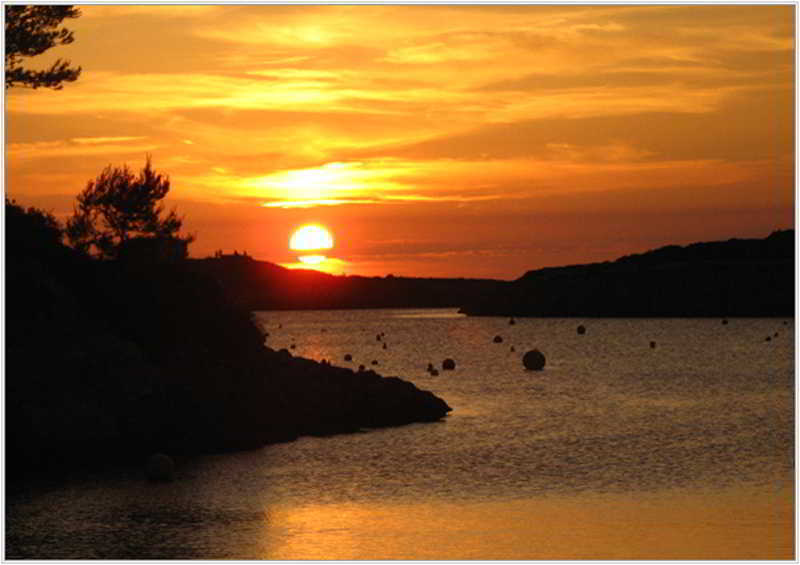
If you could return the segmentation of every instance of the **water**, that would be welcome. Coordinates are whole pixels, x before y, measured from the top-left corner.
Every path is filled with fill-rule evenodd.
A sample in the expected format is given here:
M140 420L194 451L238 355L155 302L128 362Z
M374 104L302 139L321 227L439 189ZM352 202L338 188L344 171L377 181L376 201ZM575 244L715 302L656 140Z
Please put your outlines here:
M193 459L180 465L178 482L162 485L146 484L138 471L99 472L57 488L34 488L8 501L6 557L50 558L313 559L789 559L793 558L794 446L794 329L792 319L733 319L725 326L717 319L519 319L511 326L506 318L466 318L451 310L258 312L274 349L296 344L295 354L356 368L360 363L383 374L404 377L444 398L454 410L444 421L324 438L306 438L253 451ZM544 372L525 371L520 360L525 351L536 346L548 357ZM441 371L441 362L448 356L457 362L455 371ZM438 377L424 371L429 361L440 368ZM585 336L576 333L579 322L588 328Z

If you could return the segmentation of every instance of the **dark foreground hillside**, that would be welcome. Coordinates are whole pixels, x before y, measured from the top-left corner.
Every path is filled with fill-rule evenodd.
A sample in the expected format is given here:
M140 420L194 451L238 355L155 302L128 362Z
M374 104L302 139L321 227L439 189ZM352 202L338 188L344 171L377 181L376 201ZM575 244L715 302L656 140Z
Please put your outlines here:
M444 401L400 378L385 378L371 371L358 372L292 356L286 351L274 351L264 346L264 333L252 322L250 311L235 304L214 278L200 274L184 262L154 264L147 261L99 261L87 259L60 244L60 233L44 216L6 204L6 311L5 392L6 472L12 483L34 472L113 462L141 463L151 453L187 454L257 447L266 443L290 440L304 434L321 435L441 419L450 409Z
M794 316L794 230L775 231L765 239L733 239L726 241L697 243L683 247L673 245L640 254L626 256L611 262L542 269L528 272L501 292L488 294L463 306L462 311L470 315L537 316L638 317L777 316Z

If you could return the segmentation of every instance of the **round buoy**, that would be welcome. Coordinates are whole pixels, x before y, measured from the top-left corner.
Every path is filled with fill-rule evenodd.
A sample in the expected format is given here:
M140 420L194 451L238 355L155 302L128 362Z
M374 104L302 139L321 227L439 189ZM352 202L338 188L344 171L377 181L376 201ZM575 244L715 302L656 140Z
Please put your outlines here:
M359 365L358 370L359 372L363 372L365 370L365 366L362 364L363 365Z
M443 370L454 370L455 368L455 361L452 359L448 358L443 361L442 366Z
M352 361L352 355L348 353L349 354L345 354L344 359L346 361Z
M146 469L146 475L149 481L172 481L174 478L174 463L171 457L162 453L158 453L153 455L148 459Z
M523 357L523 364L527 370L541 370L544 368L546 360L544 355L537 349L534 349L527 352Z
M513 317L508 321L509 325L515 325L515 323L516 323L514 318Z
M771 337L769 336L768 335L765 339L765 341L769 342L770 340L771 342Z
M503 339L500 335L496 335L495 337L494 335L493 342L496 343L502 343Z
M577 328L577 332L579 335L583 335L586 333L586 329L585 326L581 325L580 324Z
M290 347L290 349L294 349L296 348L296 344L291 344Z
M722 322L723 325L727 325L728 324L728 320L727 319L723 319Z

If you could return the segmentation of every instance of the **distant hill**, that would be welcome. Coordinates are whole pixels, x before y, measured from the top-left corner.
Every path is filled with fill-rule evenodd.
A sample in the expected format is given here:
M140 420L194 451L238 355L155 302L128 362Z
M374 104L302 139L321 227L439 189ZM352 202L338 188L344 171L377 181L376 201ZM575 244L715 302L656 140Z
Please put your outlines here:
M613 261L530 271L498 292L487 294L464 304L462 312L472 315L567 317L573 316L596 317L673 317L742 316L793 316L795 287L794 274L794 230L781 230L763 239L732 239L725 241L697 243L685 246L671 245L644 253L625 256Z
M493 294L508 286L510 282L481 279L446 279L394 277L335 276L311 270L291 270L266 261L259 261L243 255L227 255L219 257L188 260L189 268L198 274L214 277L235 303L252 310L300 309L400 308L405 307L457 307L477 299L484 294Z

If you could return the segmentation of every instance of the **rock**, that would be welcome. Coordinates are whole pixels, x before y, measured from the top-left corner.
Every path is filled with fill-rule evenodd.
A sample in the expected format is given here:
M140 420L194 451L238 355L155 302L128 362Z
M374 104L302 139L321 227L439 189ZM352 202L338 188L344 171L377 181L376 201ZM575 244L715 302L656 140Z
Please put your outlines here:
M346 361L352 361L352 355L348 353L349 354L345 354L344 359Z
M173 459L167 455L160 453L158 453L153 455L148 459L146 467L146 475L148 480L153 481L172 481L174 478L175 465Z
M581 325L580 324L577 328L577 332L579 335L583 335L586 333L586 329L585 326Z
M546 361L545 357L538 349L534 349L527 352L523 357L523 364L527 370L541 370L544 368Z
M455 361L452 359L448 358L443 361L442 366L443 370L454 370L455 368Z
M494 336L493 341L495 343L501 343L503 342L503 338L499 335L495 335L497 336Z

